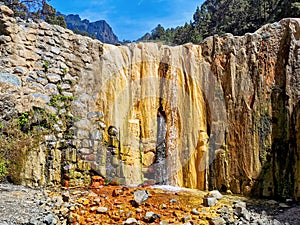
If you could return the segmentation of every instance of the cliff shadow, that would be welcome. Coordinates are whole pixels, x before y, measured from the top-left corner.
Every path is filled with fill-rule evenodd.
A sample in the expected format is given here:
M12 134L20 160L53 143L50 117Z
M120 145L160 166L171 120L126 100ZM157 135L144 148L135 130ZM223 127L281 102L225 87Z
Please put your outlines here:
M268 113L271 118L271 127L269 135L271 141L269 150L263 149L264 153L266 156L262 162L262 169L260 174L256 181L251 194L256 196L265 197L273 197L277 199L284 199L294 197L294 176L295 154L295 138L293 134L295 133L295 126L291 118L289 107L290 107L287 81L289 74L287 74L287 66L289 59L290 51L289 53L291 39L287 30L281 40L278 57L275 67L275 83L272 87L271 98L271 111ZM267 142L266 137L259 136L260 142L264 144L259 148L265 148Z

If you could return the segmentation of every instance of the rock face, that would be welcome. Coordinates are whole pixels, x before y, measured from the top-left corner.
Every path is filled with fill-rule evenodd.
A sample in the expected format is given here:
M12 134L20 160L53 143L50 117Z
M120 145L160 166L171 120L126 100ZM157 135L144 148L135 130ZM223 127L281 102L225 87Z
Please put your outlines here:
M117 36L113 33L112 29L109 25L105 20L100 20L95 22L91 22L87 19L83 20L77 15L69 14L71 15L64 16L67 26L67 28L73 30L74 32L77 28L80 32L86 32L90 35L92 35L99 40L105 43L115 44L119 42Z
M199 45L188 44L172 47L156 43L135 43L125 46L106 45L92 39L74 34L70 31L43 23L37 24L32 22L15 21L6 7L1 6L0 36L1 46L0 71L3 75L0 84L10 87L1 92L2 99L9 99L10 92L14 93L13 113L28 111L34 106L59 114L62 107L48 105L54 95L75 96L69 109L64 108L63 113L71 113L76 119L67 128L59 125L60 131L40 145L40 153L35 155L39 158L39 175L27 173L28 185L43 176L43 182L37 182L39 186L51 182L56 185L62 182L67 185L88 185L92 174L99 174L109 181L132 184L141 184L145 180L151 180L155 183L169 184L201 189L215 189L237 193L284 197L300 197L300 138L299 129L300 105L299 101L300 85L299 53L300 19L287 19L263 27L256 32L239 37L228 35L207 38ZM31 157L26 168L31 168L34 161ZM65 136L65 131L73 130L73 135ZM50 150L47 144L52 143ZM66 143L62 148L61 142Z

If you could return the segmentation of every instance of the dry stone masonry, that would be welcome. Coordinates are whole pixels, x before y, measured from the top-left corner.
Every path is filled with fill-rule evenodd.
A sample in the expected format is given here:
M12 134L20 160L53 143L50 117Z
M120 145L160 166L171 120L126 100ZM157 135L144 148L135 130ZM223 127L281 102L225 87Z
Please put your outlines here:
M263 27L254 33L236 37L229 34L207 38L199 45L186 44L172 47L157 43L134 43L123 46L107 45L93 39L74 34L69 30L43 22L25 21L13 18L12 11L1 5L0 24L0 97L1 119L3 124L15 117L37 108L45 110L48 115L55 115L51 129L36 149L28 149L23 170L21 174L23 185L38 185L89 186L93 175L100 175L110 182L133 184L152 183L169 184L201 189L215 189L237 193L281 197L300 197L300 136L299 132L300 56L300 19L287 19Z

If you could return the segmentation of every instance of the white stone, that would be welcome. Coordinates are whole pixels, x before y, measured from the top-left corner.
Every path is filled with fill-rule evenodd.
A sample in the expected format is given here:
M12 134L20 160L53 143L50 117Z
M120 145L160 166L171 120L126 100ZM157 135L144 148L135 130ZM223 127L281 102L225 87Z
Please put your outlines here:
M209 207L213 206L217 203L217 199L213 197L205 197L203 200L203 204L205 207Z
M49 82L53 83L57 83L57 82L61 81L61 79L60 75L56 74L49 74L48 73L47 78L49 81Z
M209 194L210 197L213 197L219 200L223 198L223 195L217 190L212 190L214 191L210 191Z
M98 207L97 210L98 213L106 213L108 210L108 208L104 207Z
M124 222L122 223L125 225L129 225L138 224L138 221L134 218L129 218Z

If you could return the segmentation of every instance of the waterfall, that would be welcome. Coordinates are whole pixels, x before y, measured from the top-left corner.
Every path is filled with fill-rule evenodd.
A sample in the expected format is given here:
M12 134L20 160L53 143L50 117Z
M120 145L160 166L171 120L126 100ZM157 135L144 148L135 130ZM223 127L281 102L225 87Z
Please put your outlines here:
M156 152L156 156L155 165L156 163L155 170L155 179L158 184L166 184L167 178L166 154L166 118L165 113L162 108L161 106L158 110L157 117L157 137Z

